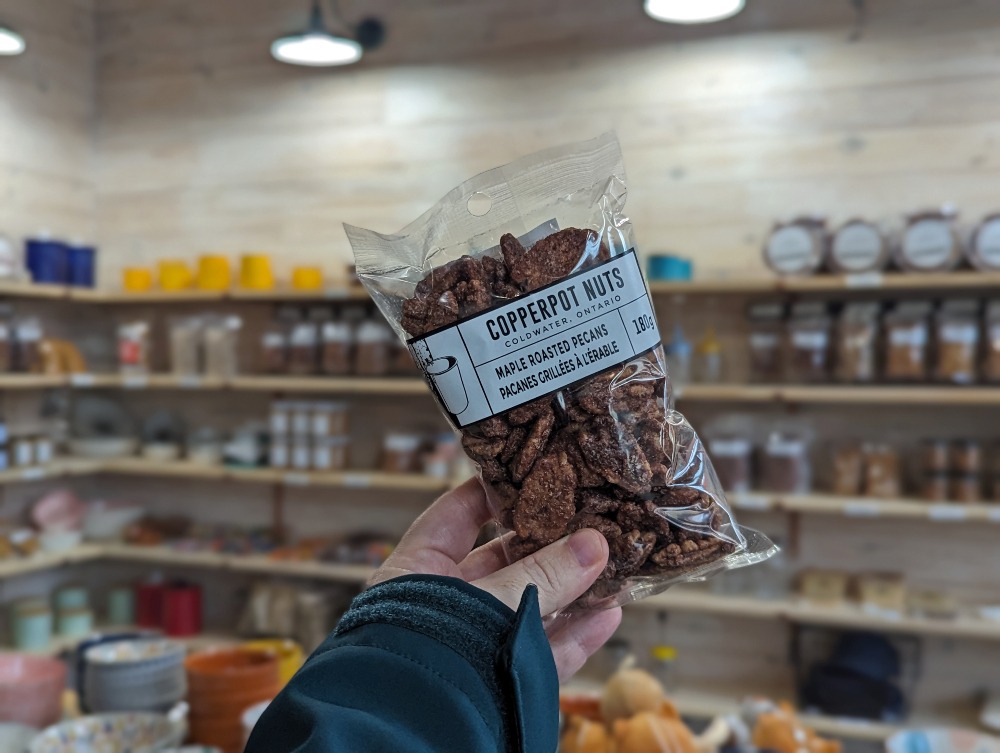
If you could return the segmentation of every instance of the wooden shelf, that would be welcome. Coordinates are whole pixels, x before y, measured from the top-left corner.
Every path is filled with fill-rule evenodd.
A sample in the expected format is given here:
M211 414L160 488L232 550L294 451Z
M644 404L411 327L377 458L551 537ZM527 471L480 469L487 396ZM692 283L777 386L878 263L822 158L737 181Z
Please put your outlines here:
M842 275L819 274L807 277L791 277L783 278L762 276L739 279L699 279L683 282L649 282L650 291L655 295L750 295L851 292L921 292L993 290L1000 287L1000 273L964 272L913 274L898 273Z
M1000 387L905 386L899 385L860 386L846 385L748 385L726 384L692 384L675 391L675 398L682 402L714 402L852 404L955 406L987 406L1000 405Z
M377 471L299 471L265 468L242 469L223 466L207 466L183 461L165 462L130 457L110 460L100 463L99 472L144 476L189 478L275 484L302 487L310 486L355 489L375 489L437 492L445 490L452 485L452 481L418 474L396 474Z
M1000 523L1000 502L962 503L933 503L918 499L883 499L829 495L820 493L795 495L759 493L751 493L726 495L733 509L755 511L777 511L807 514L824 514L866 518L903 518L955 523L982 522Z
M0 374L0 390L29 390L42 389L65 386L68 380L67 376L61 375L37 374L18 374Z
M392 395L430 395L426 382L420 378L380 377L295 377L273 376L240 376L228 380L227 386L234 390L275 392L304 393Z
M64 552L52 553L40 551L29 557L0 560L0 578L4 578L25 575L37 572L42 572L69 565L96 560L102 555L102 547L95 545L85 544Z
M263 302L345 300L365 301L369 298L366 290L359 286L335 286L313 291L304 291L283 287L267 291L250 290L238 288L224 291L211 291L193 290L171 291L153 290L141 293L98 289L72 288L66 289L55 286L52 294L46 297L62 297L81 302L109 304L161 304L195 302L221 302L226 301Z
M949 619L871 613L858 606L831 607L799 600L767 600L734 596L722 596L698 589L680 587L635 603L638 608L669 610L753 619L777 619L802 624L976 640L1000 641L1000 622L965 615Z

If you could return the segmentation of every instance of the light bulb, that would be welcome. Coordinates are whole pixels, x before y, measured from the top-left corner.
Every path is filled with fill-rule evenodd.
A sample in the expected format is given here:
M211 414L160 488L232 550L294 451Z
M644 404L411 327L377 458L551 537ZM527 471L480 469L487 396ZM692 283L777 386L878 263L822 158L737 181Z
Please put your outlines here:
M271 44L271 54L276 60L290 64L319 67L351 64L361 59L362 53L362 46L356 41L324 32L308 32L308 33L279 38Z
M26 45L24 38L16 32L6 27L0 26L0 55L11 56L18 55L24 52Z
M644 11L653 19L669 23L686 24L709 23L732 17L742 11L745 5L745 0L644 0Z

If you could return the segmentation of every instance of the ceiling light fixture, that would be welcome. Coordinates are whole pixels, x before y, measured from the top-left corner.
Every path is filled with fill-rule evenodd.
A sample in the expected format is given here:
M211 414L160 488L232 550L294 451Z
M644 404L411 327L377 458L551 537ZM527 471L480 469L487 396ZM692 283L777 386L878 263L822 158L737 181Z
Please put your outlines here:
M364 51L378 46L384 37L384 28L380 20L369 18L364 20L346 34L335 33L326 27L319 0L313 0L309 25L306 31L276 39L271 46L271 54L278 61L290 64L317 67L347 65L359 61ZM333 5L333 20L336 27L348 28Z
M5 56L13 56L21 54L26 50L26 43L23 37L17 32L0 23L0 55Z
M658 21L680 24L694 24L716 22L735 16L745 8L745 0L644 0L644 9L647 15Z

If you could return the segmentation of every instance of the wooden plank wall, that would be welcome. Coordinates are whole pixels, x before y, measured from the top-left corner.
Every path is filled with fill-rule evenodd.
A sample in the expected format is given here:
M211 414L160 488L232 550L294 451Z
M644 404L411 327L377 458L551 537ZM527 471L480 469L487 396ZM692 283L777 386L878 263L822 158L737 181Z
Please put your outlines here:
M0 4L0 18L27 38L30 54L0 58L0 235L6 235L19 244L24 236L46 229L62 238L96 239L96 202L93 173L96 92L94 70L94 0L3 0Z
M617 128L624 146L631 180L630 210L645 250L672 249L695 256L701 273L741 273L759 268L758 248L773 218L804 210L827 211L835 221L859 213L880 218L950 199L971 219L998 207L993 193L1000 156L1000 108L994 95L1000 76L995 29L1000 13L997 3L872 0L860 39L852 42L854 16L847 2L803 3L792 0L754 0L743 18L709 29L679 29L647 20L636 2L540 0L385 0L343 3L348 18L375 11L390 25L387 44L360 65L344 70L303 70L271 62L266 49L273 36L303 25L307 2L215 0L99 0L97 15L100 129L97 179L101 198L102 269L114 282L124 261L256 249L278 254L282 269L300 261L323 261L332 266L349 258L342 220L393 232L465 177L535 149Z

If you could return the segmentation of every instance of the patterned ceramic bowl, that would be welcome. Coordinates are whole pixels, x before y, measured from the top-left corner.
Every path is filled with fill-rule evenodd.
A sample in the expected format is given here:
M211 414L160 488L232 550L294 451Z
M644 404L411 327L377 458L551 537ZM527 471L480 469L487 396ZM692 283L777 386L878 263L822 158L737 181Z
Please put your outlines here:
M178 746L186 736L186 705L180 704L167 715L148 713L119 713L83 717L47 728L31 743L30 753L159 753L165 749Z

